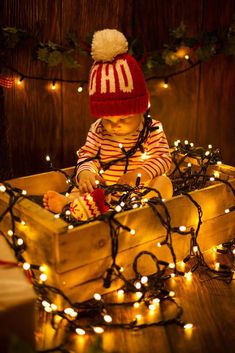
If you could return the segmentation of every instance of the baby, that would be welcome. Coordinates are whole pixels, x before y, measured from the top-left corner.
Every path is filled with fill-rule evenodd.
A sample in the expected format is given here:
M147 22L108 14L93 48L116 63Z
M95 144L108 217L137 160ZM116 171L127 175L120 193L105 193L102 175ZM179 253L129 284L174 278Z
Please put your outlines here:
M53 212L60 213L67 204L74 218L81 219L81 210L84 219L89 218L91 214L84 215L84 209L95 206L97 210L96 215L106 211L105 202L101 201L103 194L97 186L100 182L108 186L114 184L127 184L135 187L138 176L141 184L159 190L163 198L168 198L172 196L172 185L168 177L164 175L170 169L171 161L168 144L161 123L153 119L147 114L149 103L149 94L142 71L134 57L127 53L128 47L127 41L123 34L117 30L105 29L94 34L92 44L92 56L94 61L89 78L89 94L91 114L98 118L91 126L84 146L79 149L78 154L79 167L77 173L78 191L71 193L69 197L59 194L54 191L48 191L43 198L44 207Z

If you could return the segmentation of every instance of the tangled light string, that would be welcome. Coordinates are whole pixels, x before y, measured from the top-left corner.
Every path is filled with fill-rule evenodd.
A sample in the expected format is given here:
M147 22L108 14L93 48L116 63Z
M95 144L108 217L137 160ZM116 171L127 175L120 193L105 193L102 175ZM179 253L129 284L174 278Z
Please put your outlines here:
M110 204L110 211L98 217L84 221L78 221L65 214L59 216L70 225L77 226L98 220L108 224L110 230L112 263L106 270L103 276L103 286L107 288L111 287L113 281L118 278L124 283L119 290L137 296L137 299L121 302L109 302L98 293L94 293L94 298L83 302L72 302L69 297L65 295L61 289L45 284L46 276L41 265L29 264L25 261L24 254L27 245L21 237L17 235L16 223L22 221L16 216L14 208L17 202L23 198L32 198L23 190L12 187L9 183L3 182L0 186L0 191L9 194L9 205L0 216L0 223L9 213L11 222L11 229L7 234L1 233L14 252L18 262L25 270L33 285L39 300L45 311L51 314L51 324L54 329L58 328L54 318L58 316L67 323L68 329L80 335L88 333L102 333L105 328L139 329L154 326L174 324L187 328L191 326L182 320L183 309L174 299L174 293L167 288L167 280L176 276L190 277L192 273L198 269L204 269L209 278L214 278L222 280L228 283L233 279L234 269L235 239L223 244L221 249L217 249L218 253L226 254L233 257L233 266L222 265L216 270L207 264L201 251L197 239L202 221L202 209L189 192L202 187L209 181L217 181L225 183L235 196L235 190L229 182L207 174L207 170L210 165L218 163L220 156L218 152L200 150L200 154L196 154L196 149L187 143L178 142L172 154L175 167L171 175L176 195L180 193L190 201L197 210L198 219L196 228L191 227L190 229L172 226L170 213L160 194L157 190L140 185L137 179L135 187L117 184L110 186L100 185L104 190L106 196L113 194L119 195L119 199L114 204ZM143 251L136 255L132 265L135 278L127 279L116 259L118 252L120 231L125 230L134 235L134 231L116 219L117 213L144 206L150 207L154 216L158 219L165 230L165 239L156 246L167 246L170 251L172 258L172 263L160 260L151 252ZM135 318L129 322L114 322L110 312L116 307L138 307L142 302L149 310L153 310L164 303L172 303L175 307L175 315L158 321L141 323ZM177 233L183 236L190 235L190 248L188 254L183 261L188 265L189 270L185 272L178 269L173 243L172 233ZM156 272L148 276L141 274L138 268L138 263L142 256L149 256L156 266ZM60 171L66 177L69 193L76 185L76 177L77 165L71 175L59 169L54 168L49 158L50 169ZM190 165L185 169L181 167L187 157L196 157L200 167L195 172ZM57 308L52 299L53 294L62 297L65 306L63 310ZM63 344L58 347L40 352L51 352L57 350L68 352ZM156 196L146 199L150 191L155 192ZM229 213L235 209L233 204L229 209ZM99 152L93 159L99 159ZM140 147L137 143L135 150Z

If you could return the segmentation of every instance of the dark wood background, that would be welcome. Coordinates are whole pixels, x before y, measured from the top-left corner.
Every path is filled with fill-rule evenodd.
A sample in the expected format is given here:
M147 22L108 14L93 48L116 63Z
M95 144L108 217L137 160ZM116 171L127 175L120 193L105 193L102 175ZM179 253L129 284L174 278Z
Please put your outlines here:
M187 27L189 34L193 36L204 30L208 31L229 25L235 12L235 0L229 0L69 0L1 0L1 25L25 29L34 33L38 32L42 41L53 41L63 44L66 33L73 30L80 39L85 40L87 35L104 28L115 28L124 32L128 37L139 38L145 43L147 50L160 49L169 39L169 29L178 27L182 20ZM56 167L67 167L76 164L76 150L84 143L87 131L93 120L89 113L86 86L82 94L77 93L77 84L61 83L56 91L49 90L49 82L34 80L24 80L22 86L15 85L12 89L1 88L0 95L1 112L0 121L0 179L6 179L46 171L45 155L50 154ZM171 80L169 89L161 89L158 81L149 81L152 103L152 115L162 121L170 144L176 139L189 140L198 146L206 146L211 143L214 148L220 148L225 164L235 165L234 141L235 137L235 59L220 55ZM31 50L26 47L15 52L8 59L9 63L25 74L48 77L60 77L66 79L87 79L88 71L91 61L89 57L82 57L81 69L50 68L32 59Z

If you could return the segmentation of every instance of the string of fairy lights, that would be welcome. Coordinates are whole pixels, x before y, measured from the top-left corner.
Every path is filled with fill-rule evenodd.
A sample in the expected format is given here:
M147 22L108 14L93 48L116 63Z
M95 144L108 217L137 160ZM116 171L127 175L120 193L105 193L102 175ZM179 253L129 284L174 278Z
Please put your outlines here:
M234 257L231 266L217 263L215 267L208 265L201 250L198 241L202 219L203 211L190 192L204 187L209 183L218 182L225 183L234 197L235 190L229 181L220 179L218 174L208 174L208 170L211 165L221 164L221 156L219 150L213 150L210 144L207 149L197 148L186 140L184 143L178 140L174 145L172 157L175 166L170 175L174 188L174 195L184 195L197 211L198 218L196 226L188 228L183 225L176 227L172 224L171 216L166 204L158 190L141 185L141 175L137 176L135 187L117 184L109 186L98 184L103 189L108 200L108 195L119 195L119 199L113 203L109 203L110 210L101 216L83 221L76 220L68 213L55 214L55 218L62 218L67 224L69 229L97 220L108 224L111 242L111 264L105 271L103 275L103 287L112 289L112 283L118 278L122 283L116 294L124 300L120 301L108 301L107 296L94 292L93 298L82 302L73 302L61 289L51 286L48 282L47 265L28 263L24 255L27 250L27 234L24 238L18 235L18 223L25 222L15 214L15 205L24 198L32 199L25 190L13 187L7 182L0 183L0 192L8 194L9 199L8 206L0 216L0 222L4 220L6 216L10 216L10 227L6 234L0 232L14 252L18 263L23 268L30 279L37 294L39 302L44 311L50 315L52 327L56 330L58 326L58 318L66 323L68 330L82 336L93 333L101 334L107 329L141 329L153 326L161 326L173 324L180 326L186 329L191 329L194 324L186 322L182 319L183 309L175 299L175 292L168 288L168 280L177 276L184 276L188 280L197 269L203 269L208 277L230 283L234 278L235 250L235 239L220 245L217 249L218 253ZM161 224L165 230L164 240L155 244L159 247L166 246L169 250L173 261L169 262L158 259L154 252L142 251L135 256L132 266L135 276L130 279L125 276L125 268L118 263L117 256L119 249L119 235L122 230L129 232L130 236L135 236L135 230L120 222L116 217L118 213L142 207L150 207L153 215ZM130 322L120 322L116 320L115 311L121 307L138 308L144 307L153 313L164 304L175 306L174 315L144 323L141 314L136 314ZM187 268L183 271L177 260L174 245L174 233L190 237L190 244L187 256L181 261ZM127 160L126 166L128 167L128 158L139 149L144 153L142 146L150 129L150 123L151 117L148 112L145 116L145 123L136 145L128 151L121 149L123 153L123 158ZM70 176L63 170L54 167L48 155L46 159L51 170L59 171L65 176L68 186L67 194L76 186L77 165ZM139 261L144 256L148 256L155 265L155 272L147 276L139 271ZM191 163L185 163L187 157L196 159L198 166L195 170ZM56 349L67 353L66 346L62 344L52 350L45 350L40 352L50 352ZM57 295L63 299L63 307L57 307L54 299ZM235 210L235 205L230 205L223 212L228 213ZM148 199L148 192L154 192L155 196ZM99 159L99 153L91 159ZM102 166L102 168L109 168L111 164Z

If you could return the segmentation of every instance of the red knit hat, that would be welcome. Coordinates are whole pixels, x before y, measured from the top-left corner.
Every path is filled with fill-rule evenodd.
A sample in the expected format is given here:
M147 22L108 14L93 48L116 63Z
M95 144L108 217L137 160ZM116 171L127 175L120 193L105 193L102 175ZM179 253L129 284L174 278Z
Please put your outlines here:
M87 193L83 195L77 197L75 200L70 203L69 210L71 215L78 220L84 221L90 218L94 218L108 211L109 207L105 204L105 201L104 190L100 188L96 188L92 193Z
M128 44L124 35L120 32L114 29L106 29L94 33L91 54L95 62L91 68L89 80L89 93L91 114L98 117L125 115L144 113L148 109L149 95L143 73L137 61L130 55L126 53L128 49Z

